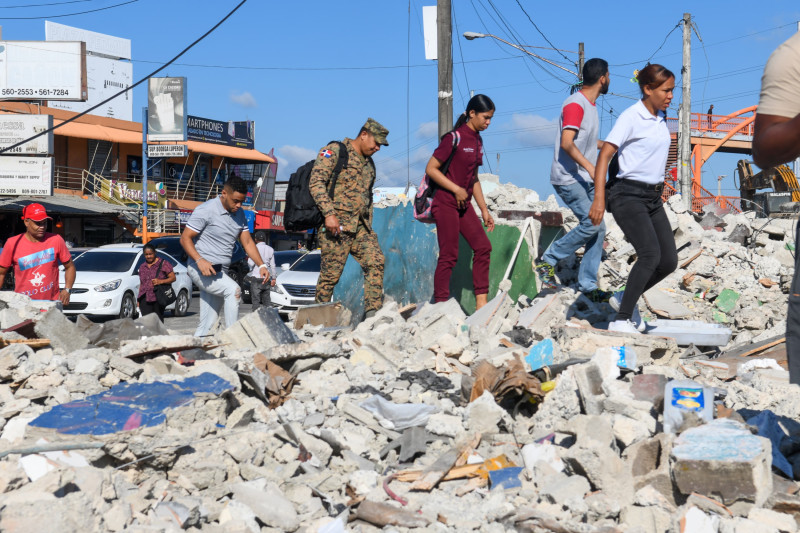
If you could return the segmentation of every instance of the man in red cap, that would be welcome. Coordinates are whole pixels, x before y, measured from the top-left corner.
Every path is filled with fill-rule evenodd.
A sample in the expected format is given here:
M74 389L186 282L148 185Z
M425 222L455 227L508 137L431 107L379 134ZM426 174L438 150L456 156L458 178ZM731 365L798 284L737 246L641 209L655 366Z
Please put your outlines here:
M64 306L69 304L70 292L75 280L76 272L71 256L62 237L56 234L45 232L46 220L50 218L41 204L33 203L24 207L22 217L26 227L25 233L9 238L6 242L0 255L0 286L2 286L8 269L13 265L15 278L15 292L24 294L35 300L59 301ZM59 261L65 267L65 289L59 291L59 275L58 266Z

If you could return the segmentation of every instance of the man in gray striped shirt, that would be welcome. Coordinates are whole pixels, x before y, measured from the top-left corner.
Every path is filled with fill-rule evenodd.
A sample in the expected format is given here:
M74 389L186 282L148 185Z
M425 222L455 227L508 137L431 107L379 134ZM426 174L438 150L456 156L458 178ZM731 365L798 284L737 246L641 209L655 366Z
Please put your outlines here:
M578 289L594 302L608 301L612 293L600 290L597 284L597 273L602 256L605 228L604 223L594 226L588 216L594 196L593 178L598 150L603 144L599 139L599 121L596 106L597 97L608 92L610 80L607 61L594 57L586 62L583 68L583 87L563 101L550 175L552 184L556 192L579 220L579 225L550 245L535 268L540 280L540 288L555 288L555 267L560 260L573 255L580 247L586 247L578 274Z

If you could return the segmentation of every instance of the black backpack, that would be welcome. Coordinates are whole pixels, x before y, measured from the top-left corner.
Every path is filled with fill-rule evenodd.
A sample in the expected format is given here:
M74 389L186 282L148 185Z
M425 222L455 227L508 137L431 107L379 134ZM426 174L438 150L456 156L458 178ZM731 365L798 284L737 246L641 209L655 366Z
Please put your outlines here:
M312 159L297 169L290 177L286 195L286 203L284 211L284 226L287 231L304 231L321 226L325 220L311 194L309 186L311 173L316 159ZM346 146L341 142L332 140L330 144L337 142L339 151L338 159L332 174L328 191L332 200L337 179L342 169L348 164L348 154Z

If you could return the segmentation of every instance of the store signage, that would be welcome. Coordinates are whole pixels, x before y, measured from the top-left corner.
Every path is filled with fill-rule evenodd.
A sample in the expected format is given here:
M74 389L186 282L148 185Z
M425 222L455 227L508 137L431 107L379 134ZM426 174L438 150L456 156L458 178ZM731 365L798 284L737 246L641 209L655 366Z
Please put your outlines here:
M84 42L8 41L0 41L0 100L61 100L86 101L88 94L86 72L86 51Z
M0 195L6 196L11 195L52 195L53 173L53 157L48 157L0 156Z
M254 144L255 128L254 121L230 121L226 122L203 118L189 115L187 121L187 139L220 144L229 146L250 149L254 149Z
M166 145L162 144L147 144L147 157L150 158L186 157L188 153L188 148L186 145L178 144L170 144Z
M270 230L277 230L281 231L285 230L283 223L284 219L284 213L280 211L261 210L263 211L256 211L255 229Z
M8 148L44 131L51 129L53 125L53 115L18 115L0 115L0 150ZM1 153L3 155L46 155L53 154L53 131Z
M186 141L186 78L182 77L148 78L148 104L147 141Z
M103 183L101 197L106 198L115 203L121 203L125 205L141 205L143 200L142 196L142 184L134 182L111 180ZM148 182L147 200L148 206L152 206L162 209L166 209L167 197L167 192L164 183L156 183Z

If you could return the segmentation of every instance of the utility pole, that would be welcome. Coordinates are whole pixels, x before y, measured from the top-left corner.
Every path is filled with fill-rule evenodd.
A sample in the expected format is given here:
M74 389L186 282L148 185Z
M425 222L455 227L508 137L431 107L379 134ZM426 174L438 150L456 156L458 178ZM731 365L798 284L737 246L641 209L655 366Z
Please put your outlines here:
M679 111L679 123L678 144L679 159L678 174L683 205L688 209L691 209L692 201L691 143L691 13L683 13L683 50L682 73L682 100Z
M437 0L437 45L438 67L438 129L440 138L452 129L453 123L453 80L451 5L451 0Z
M584 46L584 42L579 42L579 50L578 73L578 77L579 83L583 84L583 77L582 73L585 61Z

